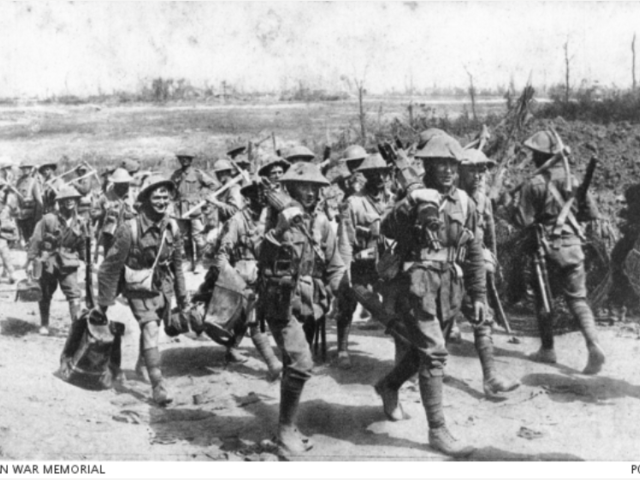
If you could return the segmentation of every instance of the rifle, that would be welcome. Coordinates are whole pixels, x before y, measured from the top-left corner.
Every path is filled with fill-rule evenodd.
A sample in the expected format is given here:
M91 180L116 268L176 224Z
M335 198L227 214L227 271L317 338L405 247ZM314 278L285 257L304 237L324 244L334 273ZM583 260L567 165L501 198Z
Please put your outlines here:
M587 193L590 185L593 179L594 174L599 162L599 160L595 154L591 158L587 167L585 175L581 184L578 188L576 194L576 198L579 205L583 205L586 200Z
M539 224L534 225L536 237L536 249L533 260L536 279L536 285L545 315L551 315L553 306L552 304L553 298L550 287L545 255L543 226Z
M93 265L91 247L91 236L88 231L85 241L85 256L86 260L85 279L85 300L87 308L90 309L94 308L95 304L95 301L93 289L93 280L92 276L93 272Z
M506 332L511 335L512 333L511 329L510 324L506 315L497 291L495 283L495 277L493 273L487 273L487 287L488 299L494 309L496 313L496 317L499 324L504 327Z

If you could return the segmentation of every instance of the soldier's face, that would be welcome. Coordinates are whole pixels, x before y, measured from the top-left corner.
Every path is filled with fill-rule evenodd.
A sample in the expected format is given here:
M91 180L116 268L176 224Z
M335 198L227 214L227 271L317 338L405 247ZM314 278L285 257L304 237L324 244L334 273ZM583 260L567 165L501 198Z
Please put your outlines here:
M48 179L49 178L51 177L54 171L53 168L49 167L43 167L41 170L43 176Z
M149 196L149 204L153 212L159 215L164 215L167 211L171 198L169 190L165 187L160 187L152 192Z
M462 185L464 188L477 189L481 188L484 184L485 180L486 168L484 165L474 165L470 166L464 166L460 168L460 176Z
M457 177L458 166L455 160L442 158L433 160L433 170L436 182L439 187L447 188L451 188L454 184Z
M118 196L124 196L129 190L129 183L114 183L114 190Z
M232 178L232 171L228 170L225 170L217 172L217 176L220 182L224 185Z
M77 200L73 198L69 198L61 201L60 200L59 206L60 204L60 209L64 212L71 212L76 209L77 204Z
M284 175L284 168L278 165L274 165L271 169L269 173L268 178L271 182L278 182L283 175Z
M291 194L293 198L301 203L305 208L309 208L316 204L319 198L320 185L306 182L297 182L290 185Z
M383 170L375 170L373 171L363 172L368 186L372 187L376 190L380 190L384 188L388 180L389 176L387 172Z
M178 157L178 160L182 168L185 169L192 165L193 159L194 158L189 157Z

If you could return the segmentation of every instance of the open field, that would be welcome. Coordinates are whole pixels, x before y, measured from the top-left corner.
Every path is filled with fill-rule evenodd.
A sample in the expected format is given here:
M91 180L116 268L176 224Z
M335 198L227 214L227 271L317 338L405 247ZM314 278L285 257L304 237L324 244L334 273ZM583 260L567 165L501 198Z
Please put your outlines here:
M188 145L200 152L202 161L211 160L224 154L226 147L238 139L258 141L275 131L279 147L293 143L304 143L319 154L328 140L332 144L338 141L351 124L356 127L357 103L352 101L318 103L281 103L226 105L170 105L164 106L142 105L119 106L97 105L66 106L43 105L19 107L0 107L0 155L16 161L26 156L37 160L58 159L64 156L71 160L84 159L101 167L113 165L128 157L138 158L149 165L173 168L173 152L182 146ZM373 124L406 117L409 99L392 101L373 100L367 103L368 116ZM448 100L431 103L437 116L446 112L452 116L459 114L467 103L463 101ZM481 113L504 110L503 102L482 104ZM270 139L261 147L272 153L272 143Z

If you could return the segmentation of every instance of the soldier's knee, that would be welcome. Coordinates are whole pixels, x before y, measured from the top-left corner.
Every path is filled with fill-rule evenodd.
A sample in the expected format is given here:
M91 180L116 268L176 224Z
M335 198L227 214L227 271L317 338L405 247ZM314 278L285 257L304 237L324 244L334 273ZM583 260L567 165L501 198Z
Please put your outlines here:
M314 365L312 356L310 351L311 350L307 349L301 352L297 352L294 354L290 353L291 361L289 368L297 372L310 376Z
M159 331L159 327L158 322L154 321L150 321L141 325L142 333L141 331L143 349L147 349L157 347L158 343Z

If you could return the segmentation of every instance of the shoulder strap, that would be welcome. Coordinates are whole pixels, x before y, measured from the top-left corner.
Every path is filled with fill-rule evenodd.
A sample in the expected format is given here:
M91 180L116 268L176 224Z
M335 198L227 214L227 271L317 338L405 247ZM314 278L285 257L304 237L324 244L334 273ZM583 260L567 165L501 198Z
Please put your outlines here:
M560 236L566 220L568 221L578 236L584 240L584 236L582 229L571 211L571 208L574 202L575 197L570 198L567 202L565 202L557 188L551 180L549 180L547 186L550 193L556 201L561 206L561 211L558 216L554 228L554 234Z
M459 197L460 195L461 206L463 217L465 221L466 222L469 210L469 204L470 198L468 194L463 190L462 189L458 189Z
M138 231L137 218L135 217L128 221L131 229L131 233L132 243L136 248L138 245L138 236L139 238Z

